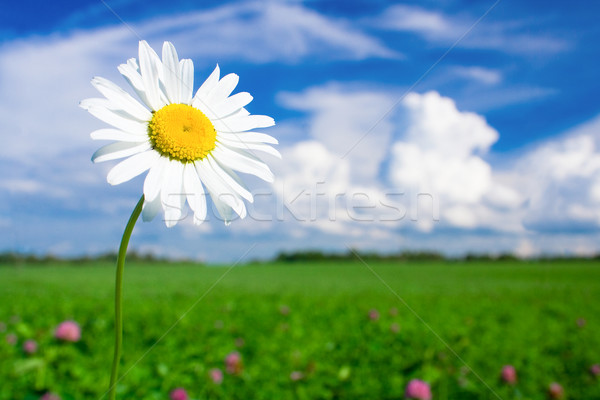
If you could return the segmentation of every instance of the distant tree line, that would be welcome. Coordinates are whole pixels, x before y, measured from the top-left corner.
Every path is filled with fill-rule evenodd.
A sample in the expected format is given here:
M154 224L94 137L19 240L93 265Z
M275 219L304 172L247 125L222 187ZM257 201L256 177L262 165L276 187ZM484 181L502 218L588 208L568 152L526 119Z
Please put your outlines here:
M344 261L357 260L361 259L365 261L440 261L445 259L444 255L438 252L418 251L407 251L399 253L389 254L383 254L372 252L361 252L355 250L344 253L326 253L317 251L281 252L273 261L290 263L299 262L314 262L337 261Z
M320 262L357 261L362 260L366 262L377 261L396 261L400 262L439 261L477 262L500 261L517 261L522 260L512 253L492 254L467 254L462 256L452 257L433 251L405 251L387 254L372 252L361 252L354 250L343 253L328 253L317 250L306 250L308 251L282 252L271 260L273 262L293 264L295 263ZM78 257L60 257L53 255L44 255L26 254L14 252L0 253L0 266L7 265L28 265L33 264L40 265L61 263L68 265L89 265L97 263L116 263L117 253L107 253L96 255L90 255ZM141 253L132 251L127 254L127 262L154 263L177 263L204 264L198 261L188 260L175 260L154 255L150 253ZM600 254L586 257L573 255L544 255L527 259L533 261L556 260L600 260ZM265 261L257 260L251 263L261 263Z
M105 263L116 263L118 254L113 252L96 255L89 255L77 257L60 257L53 255L44 255L26 254L14 252L5 252L0 254L0 265L36 264L54 264L58 262L68 264L76 265L107 262ZM158 257L150 253L139 253L135 251L127 252L127 262L164 263L173 261L164 257Z
M315 262L338 261L352 260L377 261L458 261L466 262L479 261L517 261L522 259L511 253L491 254L477 254L471 253L461 256L447 256L442 253L433 251L405 251L388 254L384 254L373 252L361 252L354 250L344 253L325 253L321 251L313 251L281 252L273 261L289 263L300 262ZM587 257L572 255L565 255L561 256L553 255L543 255L533 258L529 258L529 260L561 260L588 259L600 260L600 254Z

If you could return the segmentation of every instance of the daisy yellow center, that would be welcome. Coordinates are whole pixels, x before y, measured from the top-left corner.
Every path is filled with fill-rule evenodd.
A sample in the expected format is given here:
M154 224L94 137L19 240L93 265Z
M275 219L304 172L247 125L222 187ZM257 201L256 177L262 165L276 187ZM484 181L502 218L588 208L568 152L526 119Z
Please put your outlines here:
M176 160L187 163L202 159L208 155L215 147L216 139L216 131L212 123L206 115L196 108L185 104L169 104L154 113L148 127L148 134L153 148L162 155L172 160Z

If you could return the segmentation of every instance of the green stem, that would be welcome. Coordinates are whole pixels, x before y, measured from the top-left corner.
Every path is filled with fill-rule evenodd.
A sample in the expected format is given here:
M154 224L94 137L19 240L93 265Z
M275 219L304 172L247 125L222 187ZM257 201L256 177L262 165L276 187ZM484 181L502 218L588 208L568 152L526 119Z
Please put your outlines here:
M118 369L120 361L121 353L123 331L122 316L122 280L126 254L130 237L136 222L141 212L144 201L144 196L142 195L129 219L122 237L117 260L117 264L115 284L115 338L114 355L111 373L109 391L109 400L114 400L116 396L116 389Z

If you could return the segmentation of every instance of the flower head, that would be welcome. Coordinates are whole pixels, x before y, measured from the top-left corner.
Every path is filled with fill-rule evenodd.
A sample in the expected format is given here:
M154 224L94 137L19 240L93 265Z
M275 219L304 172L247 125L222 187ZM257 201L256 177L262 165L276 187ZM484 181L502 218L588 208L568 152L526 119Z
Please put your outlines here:
M253 196L242 183L235 171L254 175L269 182L273 182L273 175L268 167L255 153L265 153L280 157L279 153L268 144L277 144L277 140L266 134L252 131L274 125L273 118L261 115L251 115L244 107L252 101L252 96L245 92L230 95L238 84L238 75L230 74L221 78L218 66L193 95L194 71L192 60L186 59L180 60L173 45L169 42L163 43L162 60L144 40L139 45L139 61L134 58L119 66L119 70L140 98L141 103L112 82L97 76L91 82L105 97L83 100L80 106L96 117L111 125L111 129L102 129L92 132L91 139L115 141L94 152L93 162L99 162L126 158L110 170L106 179L113 185L120 184L148 171L143 184L144 203L142 216L145 221L151 220L162 209L165 215L165 223L169 228L182 219L186 200L193 212L195 225L206 220L207 208L205 192L210 195L219 213L226 223L230 223L234 212L243 219L247 213L243 199L252 202Z
M23 345L23 351L28 354L32 354L36 352L38 347L37 341L29 339L31 340L26 340Z
M177 388L170 392L170 399L173 400L188 400L188 395L184 388Z
M60 397L56 394L49 392L46 393L40 397L40 400L60 400Z
M14 345L16 344L18 340L17 335L13 333L8 333L5 338L6 342L10 345Z
M380 317L379 311L376 309L371 309L370 311L369 309L368 315L369 319L373 321L377 321Z
M501 371L501 379L506 383L511 384L511 385L516 383L517 381L517 375L515 367L511 365L504 365Z
M223 379L223 373L221 369L218 368L214 368L209 371L209 375L213 383L214 383L218 385L222 383Z
M290 307L286 305L282 305L279 307L279 311L281 315L285 316L289 315L290 311Z
M81 336L81 328L77 322L68 320L69 321L65 321L58 325L55 331L55 337L60 340L71 342L76 342L80 340Z
M595 377L596 377L600 376L600 364L593 364L590 368L590 373Z
M549 385L548 389L548 393L551 399L562 399L564 395L564 390L562 386L558 383L557 382L553 382Z
M425 382L421 380L417 379L412 379L408 384L405 391L405 397L408 399L431 400L432 396L430 386Z
M241 356L238 351L229 353L226 357L225 360L226 371L230 374L239 374L242 370L243 366Z
M298 381L304 378L304 374L302 372L298 371L292 371L290 374L290 379L295 382L296 381Z

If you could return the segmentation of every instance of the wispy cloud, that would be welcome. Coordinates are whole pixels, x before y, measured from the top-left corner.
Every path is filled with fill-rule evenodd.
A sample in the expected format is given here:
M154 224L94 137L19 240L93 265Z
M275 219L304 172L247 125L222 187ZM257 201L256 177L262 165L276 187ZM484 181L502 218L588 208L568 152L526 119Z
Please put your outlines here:
M449 15L440 11L409 5L393 5L376 17L365 19L366 23L374 27L386 30L411 33L419 35L431 43L446 46L452 43L466 32L479 15ZM487 49L523 55L538 54L555 54L566 50L570 47L570 43L564 39L547 35L530 33L530 25L533 21L527 21L511 20L513 21L491 22L484 21L459 43L459 47L475 49Z
M502 81L502 73L496 69L492 69L478 66L457 66L452 69L453 73L460 77L473 80L487 85L496 85Z
M397 58L401 55L388 48L376 38L368 35L353 27L351 23L341 18L328 17L297 4L269 2L265 3L242 3L222 6L211 10L193 12L183 15L157 18L151 21L133 25L141 36L152 41L162 41L166 35L180 48L192 57L207 57L214 60L243 60L256 63L277 62L291 63L332 60L360 60L373 57L378 58Z
M89 31L75 31L70 34L17 40L4 43L0 48L0 91L11 94L0 99L0 114L3 130L14 134L10 144L1 148L0 153L4 157L34 160L41 156L55 156L64 151L66 142L70 150L80 146L87 150L93 147L86 136L81 134L79 126L90 125L90 119L75 107L80 99L94 93L88 81L95 73L120 81L115 66L136 54L137 38L123 25L118 25ZM345 21L328 18L298 5L245 3L223 6L212 10L195 12L183 15L158 18L132 25L139 35L160 45L166 37L173 41L182 54L192 58L200 65L211 66L222 60L291 63L318 59L320 63L331 60L398 56L377 40L354 29Z

